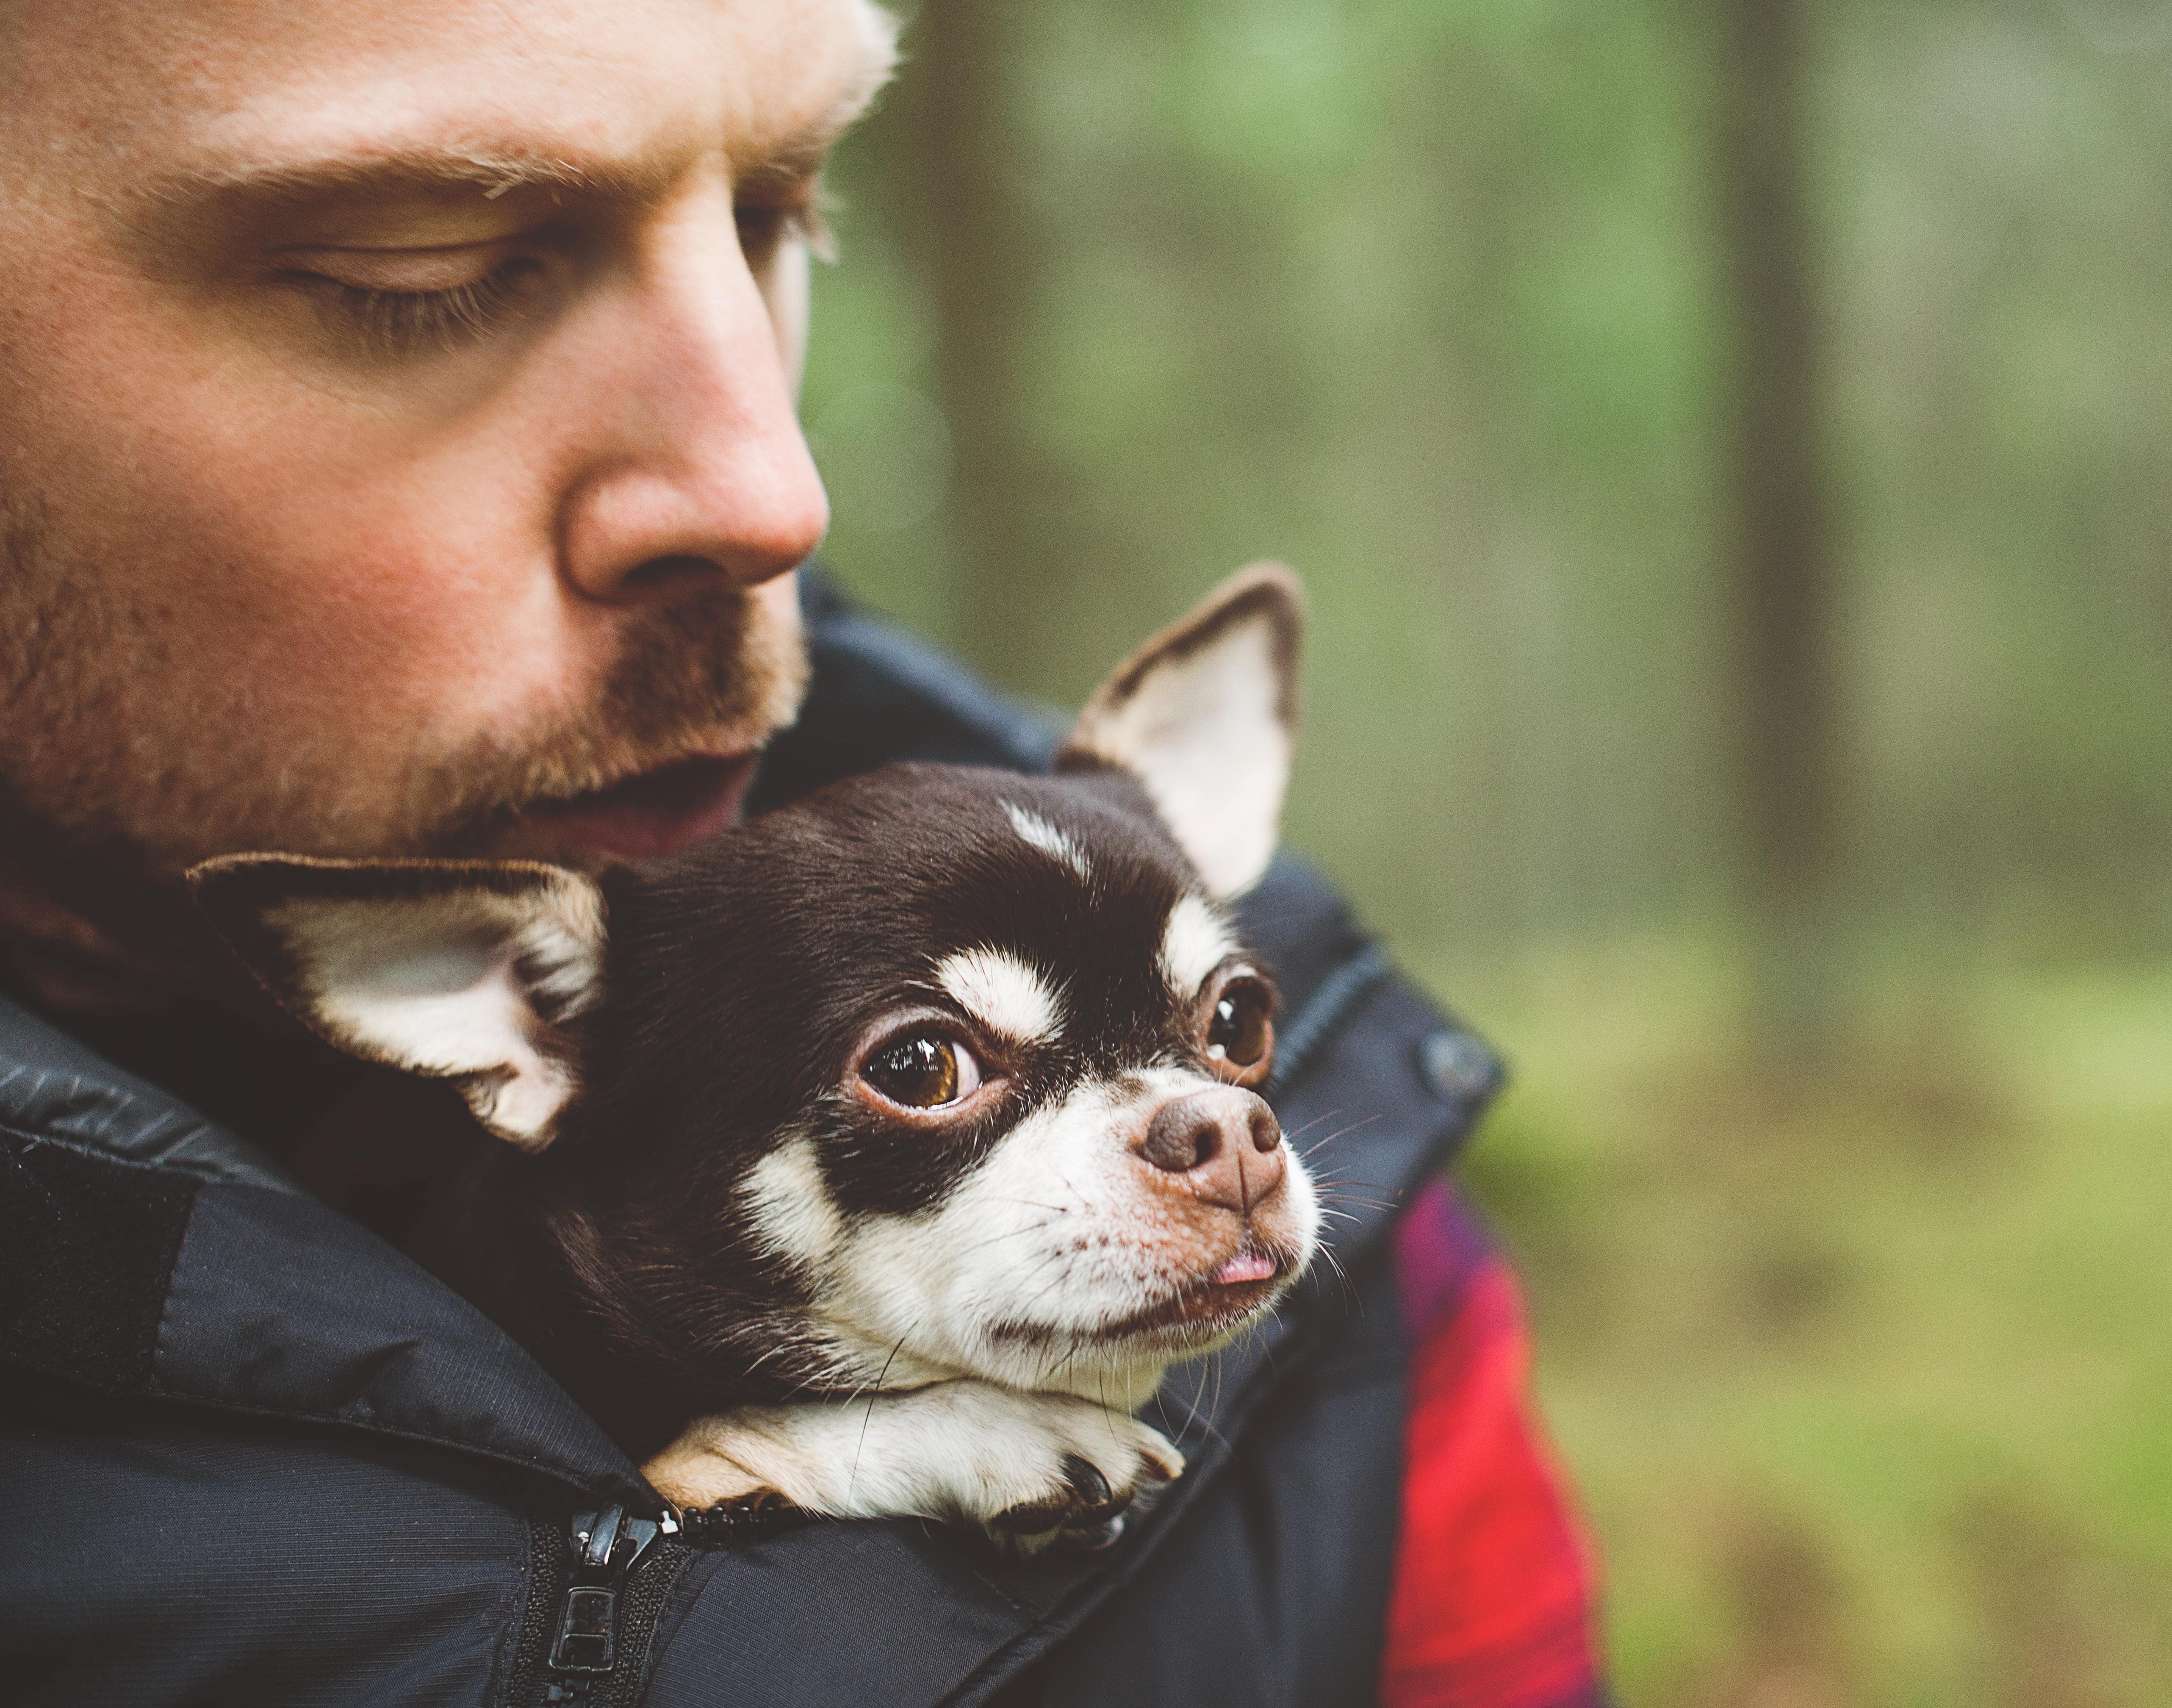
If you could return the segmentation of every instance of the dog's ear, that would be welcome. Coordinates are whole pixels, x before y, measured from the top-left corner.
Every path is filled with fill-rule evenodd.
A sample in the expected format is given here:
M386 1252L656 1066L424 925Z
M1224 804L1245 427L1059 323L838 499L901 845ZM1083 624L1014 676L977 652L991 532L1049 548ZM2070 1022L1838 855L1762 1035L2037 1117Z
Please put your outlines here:
M541 1150L578 1084L578 1053L563 1024L600 999L605 929L602 894L590 880L554 866L525 862L346 861L244 854L206 862L188 873L196 899L238 958L280 1004L328 1042L355 1056L455 1084L481 1126L526 1150Z
M1116 765L1136 776L1215 897L1226 899L1250 887L1265 872L1272 857L1294 746L1304 595L1298 579L1282 566L1262 563L1236 573L1179 622L1151 639L1116 669L1090 699L1056 759L1059 772Z

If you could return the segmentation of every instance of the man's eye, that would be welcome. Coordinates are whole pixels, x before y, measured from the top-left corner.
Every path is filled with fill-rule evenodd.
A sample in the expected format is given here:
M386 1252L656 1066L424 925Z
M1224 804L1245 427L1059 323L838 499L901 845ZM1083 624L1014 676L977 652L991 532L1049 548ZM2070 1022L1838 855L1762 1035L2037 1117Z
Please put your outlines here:
M743 252L752 261L759 261L787 239L800 239L819 258L833 259L831 234L818 205L811 201L782 202L750 202L736 204L734 212Z
M918 1033L884 1046L867 1062L861 1077L888 1100L911 1108L934 1108L957 1102L981 1085L983 1076L980 1064L970 1051L954 1039L935 1033Z
M395 360L452 348L489 334L531 306L546 272L543 261L530 256L513 254L472 273L458 254L375 256L325 252L285 277L307 291L331 331L372 358Z
M513 316L524 303L523 277L509 267L496 270L476 281L437 291L388 291L334 284L326 294L341 331L351 336L373 354L397 358L433 349L446 349L486 334Z
M1265 984L1255 979L1239 978L1228 983L1217 998L1208 1021L1206 1042L1209 1059L1226 1061L1240 1070L1254 1068L1266 1057L1272 1043L1272 999Z

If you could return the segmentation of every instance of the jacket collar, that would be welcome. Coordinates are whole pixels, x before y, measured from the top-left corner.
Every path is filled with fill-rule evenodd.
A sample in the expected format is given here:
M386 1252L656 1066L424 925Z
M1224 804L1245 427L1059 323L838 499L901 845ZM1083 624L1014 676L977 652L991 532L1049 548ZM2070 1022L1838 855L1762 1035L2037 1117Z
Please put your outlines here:
M109 1274L153 1260L171 1267L142 1280L159 1312L143 1391L176 1399L435 1442L536 1471L594 1498L653 1512L659 1504L626 1457L509 1336L402 1253L304 1193L271 1161L155 1086L122 1071L17 1006L0 999L0 1125L24 1144L61 1145L105 1165L106 1185L184 1182L194 1193L177 1251L154 1253L99 1243L94 1212L51 1262L99 1264ZM1289 1005L1276 1097L1293 1134L1315 1120L1339 1135L1330 1164L1341 1215L1328 1243L1346 1269L1380 1237L1404 1193L1441 1163L1492 1092L1498 1070L1483 1048L1392 982L1384 960L1320 880L1286 860L1242 904L1247 926L1280 971ZM1055 746L1053 728L1001 700L901 633L846 606L819 580L807 592L814 681L805 718L777 746L763 789L771 802L890 759L913 757L1040 768ZM1309 1314L1302 1296L1278 1323L1211 1366L1176 1372L1163 1404L1189 1451L1210 1461L1263 1378L1266 1359ZM1444 1036L1479 1066L1456 1094L1427 1095L1422 1062ZM1384 1003L1348 1049L1336 1047L1354 1017Z

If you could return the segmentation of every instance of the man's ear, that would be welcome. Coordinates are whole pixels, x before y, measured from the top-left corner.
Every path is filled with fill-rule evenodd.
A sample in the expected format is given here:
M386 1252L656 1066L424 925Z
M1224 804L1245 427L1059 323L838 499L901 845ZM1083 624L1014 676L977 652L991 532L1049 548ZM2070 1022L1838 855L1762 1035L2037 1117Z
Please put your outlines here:
M352 1054L426 1077L453 1080L484 1128L526 1150L541 1150L555 1135L555 1123L578 1086L579 1061L562 1024L599 999L605 931L602 894L589 879L551 865L525 862L345 861L244 854L208 861L188 873L194 896L239 959L282 1005L331 1043Z
M1090 699L1056 759L1058 772L1117 766L1137 778L1212 895L1224 900L1249 888L1264 875L1274 852L1296 736L1298 668L1304 619L1302 584L1282 566L1261 563L1236 573L1176 623L1149 640L1113 672Z

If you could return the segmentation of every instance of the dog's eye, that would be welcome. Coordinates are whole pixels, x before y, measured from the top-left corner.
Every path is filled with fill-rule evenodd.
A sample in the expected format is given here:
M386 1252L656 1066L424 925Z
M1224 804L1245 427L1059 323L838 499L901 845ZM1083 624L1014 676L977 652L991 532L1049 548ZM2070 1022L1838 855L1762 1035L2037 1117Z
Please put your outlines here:
M1241 1071L1256 1067L1267 1054L1272 1042L1272 998L1266 984L1255 979L1240 977L1226 985L1215 1000L1208 1021L1206 1041L1209 1059L1227 1063Z
M940 1034L922 1032L892 1042L878 1051L862 1070L862 1077L886 1099L911 1108L935 1108L958 1102L979 1086L983 1078L978 1060L964 1045Z

